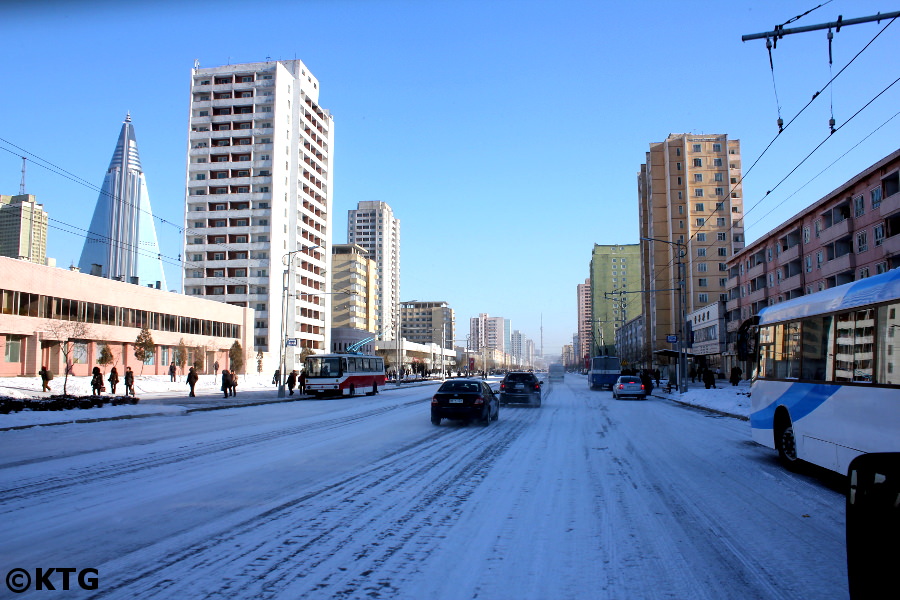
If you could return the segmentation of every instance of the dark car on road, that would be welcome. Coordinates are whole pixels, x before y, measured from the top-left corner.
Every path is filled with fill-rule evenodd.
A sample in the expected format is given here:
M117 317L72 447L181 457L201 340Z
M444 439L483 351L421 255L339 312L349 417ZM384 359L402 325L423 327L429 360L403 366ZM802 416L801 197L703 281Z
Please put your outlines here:
M641 399L645 399L647 395L647 390L639 377L635 376L620 376L612 386L613 398L620 399L627 397L632 397Z
M499 392L501 405L513 403L522 403L537 407L541 407L541 388L543 381L539 380L534 373L528 372L509 372L504 377L500 384Z
M431 420L434 425L440 425L442 419L462 420L468 422L477 420L486 425L499 419L499 401L487 383L480 379L452 379L444 382L433 396L431 404Z

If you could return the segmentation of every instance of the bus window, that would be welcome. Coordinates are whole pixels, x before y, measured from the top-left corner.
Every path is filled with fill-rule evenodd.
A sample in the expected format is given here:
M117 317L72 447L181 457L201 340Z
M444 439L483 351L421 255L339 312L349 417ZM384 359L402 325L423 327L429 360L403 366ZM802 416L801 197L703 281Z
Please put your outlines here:
M802 364L801 379L817 381L829 381L832 376L829 355L832 339L832 316L807 318L802 321Z
M877 369L876 382L882 384L900 384L900 369L895 368L895 352L896 340L900 338L897 331L900 326L900 303L894 303L878 307L877 350L876 365Z
M836 381L846 382L850 381L871 383L873 374L872 363L874 344L874 309L869 308L862 310L841 313L837 315L835 360L836 364Z

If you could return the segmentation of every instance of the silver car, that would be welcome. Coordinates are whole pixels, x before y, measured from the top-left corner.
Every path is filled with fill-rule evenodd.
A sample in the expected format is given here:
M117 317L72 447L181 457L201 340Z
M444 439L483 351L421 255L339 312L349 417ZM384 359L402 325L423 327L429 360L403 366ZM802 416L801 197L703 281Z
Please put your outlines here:
M613 398L620 399L627 397L632 397L640 399L645 399L647 395L647 391L640 378L636 376L620 376L612 386Z

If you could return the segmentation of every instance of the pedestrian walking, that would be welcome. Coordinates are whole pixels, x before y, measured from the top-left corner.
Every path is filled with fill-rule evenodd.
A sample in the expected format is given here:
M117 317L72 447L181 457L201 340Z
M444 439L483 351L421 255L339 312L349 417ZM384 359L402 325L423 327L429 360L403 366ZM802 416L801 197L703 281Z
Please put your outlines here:
M289 394L292 395L294 394L294 389L297 383L298 378L296 369L289 374L287 381L287 385L289 390Z
M729 379L732 385L733 386L737 386L741 379L742 373L742 369L736 365L731 368L730 375Z
M217 361L215 361L213 367L213 369L214 373L218 372L219 368L219 362Z
M131 367L126 367L126 370L124 374L125 396L129 396L129 394L133 397L135 396L134 385L134 374Z
M692 384L693 383L698 375L697 370L694 364L691 364L689 369L689 373L688 374L691 379Z
M103 377L101 372L99 368L95 366L92 371L91 385L92 391L92 395L99 396L103 388Z
M48 392L51 391L49 386L49 382L53 379L53 375L46 366L42 366L42 367L38 374L41 378L42 382L42 391Z
M656 382L656 386L659 387L660 385L660 381L661 375L660 371L657 367L653 372L654 378Z
M172 362L169 367L169 371L170 379L171 383L176 381L176 366L174 362Z
M298 378L298 394L302 395L305 394L305 388L306 384L307 376L305 371L301 371Z
M716 389L715 382L715 376L714 372L710 369L705 369L703 373L703 381L706 389Z
M221 371L221 389L224 393L225 398L229 397L230 393L231 385L231 377L229 372L226 368Z
M238 375L235 371L230 371L230 392L232 397L236 396L236 391L238 384Z
M109 375L108 380L110 384L110 390L112 394L116 394L116 387L119 381L118 373L116 367L113 367Z
M195 386L199 379L199 377L192 365L189 370L187 377L187 383L190 387L189 397L195 397Z
M278 368L273 375L272 384L275 385L280 385L281 376L281 372Z

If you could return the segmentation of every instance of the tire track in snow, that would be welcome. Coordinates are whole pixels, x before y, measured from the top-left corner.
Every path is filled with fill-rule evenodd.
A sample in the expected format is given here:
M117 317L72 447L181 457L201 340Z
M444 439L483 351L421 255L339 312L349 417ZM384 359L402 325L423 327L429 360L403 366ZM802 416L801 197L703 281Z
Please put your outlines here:
M209 456L286 437L350 426L360 421L386 414L396 410L423 404L426 400L420 399L379 407L358 413L306 424L210 442L204 441L181 446L178 450L133 458L94 463L68 471L65 476L51 477L4 487L0 492L0 505L16 500L27 500L34 497L52 498L52 492L64 491L71 486L91 484L101 480L111 480L115 478L190 460L205 459ZM0 472L5 468L13 467L0 467Z
M106 575L114 565L104 566L104 590L93 597L157 598L162 597L220 598L239 592L244 597L302 597L312 593L333 598L394 596L398 588L394 579L410 576L406 569L441 543L441 531L451 526L487 473L528 422L502 420L485 428L479 426L435 428L429 435L376 461L369 469L312 490L234 524L223 526L218 534L197 538L188 532L174 548L169 540L134 554L114 569L118 573L138 573L132 576ZM191 585L189 572L223 571L223 564L229 566L216 590ZM165 586L159 587L159 576L168 578Z

